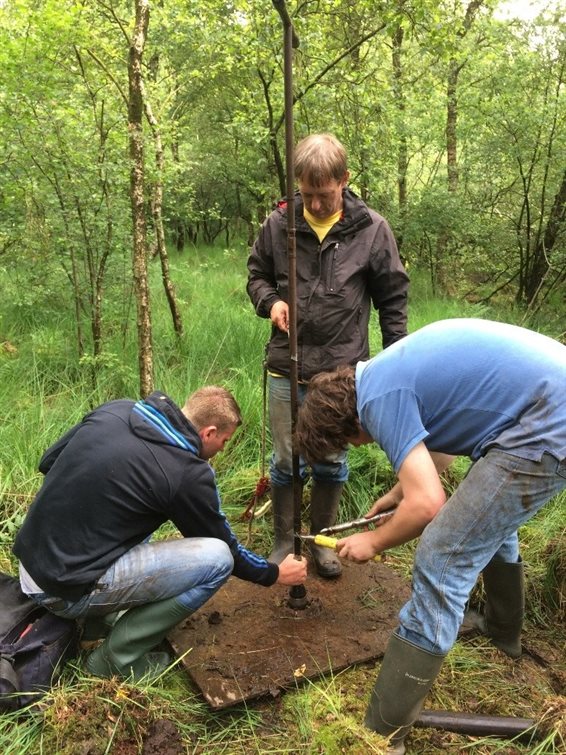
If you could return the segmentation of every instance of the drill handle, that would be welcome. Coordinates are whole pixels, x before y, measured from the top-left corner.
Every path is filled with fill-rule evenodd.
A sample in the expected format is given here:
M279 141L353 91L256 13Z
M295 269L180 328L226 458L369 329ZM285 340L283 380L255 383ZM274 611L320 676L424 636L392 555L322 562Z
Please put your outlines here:
M314 538L314 543L319 546L331 548L331 549L335 550L339 538L330 537L322 534L317 534ZM372 560L376 562L380 562L383 561L383 554L376 554Z

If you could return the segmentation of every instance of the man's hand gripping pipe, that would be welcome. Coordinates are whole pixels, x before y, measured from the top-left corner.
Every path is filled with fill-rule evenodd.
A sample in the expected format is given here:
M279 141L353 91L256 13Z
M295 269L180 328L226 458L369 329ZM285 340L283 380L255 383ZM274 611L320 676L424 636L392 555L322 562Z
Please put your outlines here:
M364 517L344 523L331 526L323 529L317 535L298 535L304 541L312 542L316 545L330 548L334 550L338 541L338 538L331 537L332 534L345 531L350 529L359 528L378 521L393 514L396 508L391 508L372 516L368 518ZM372 560L376 562L380 562L384 560L383 554L376 554Z
M299 535L300 539L305 541L312 542L316 545L329 548L335 550L339 538L330 537L319 533L315 535ZM376 554L372 560L376 562L380 562L384 560L383 554Z

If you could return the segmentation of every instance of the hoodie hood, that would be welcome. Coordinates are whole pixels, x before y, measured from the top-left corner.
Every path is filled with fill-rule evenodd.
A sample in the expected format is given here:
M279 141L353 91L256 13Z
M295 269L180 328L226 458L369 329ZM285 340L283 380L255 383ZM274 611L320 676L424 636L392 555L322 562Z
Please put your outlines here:
M144 440L155 443L175 446L199 456L201 449L201 441L196 429L168 396L157 391L144 400L137 401L132 408L129 419L130 426L134 434Z

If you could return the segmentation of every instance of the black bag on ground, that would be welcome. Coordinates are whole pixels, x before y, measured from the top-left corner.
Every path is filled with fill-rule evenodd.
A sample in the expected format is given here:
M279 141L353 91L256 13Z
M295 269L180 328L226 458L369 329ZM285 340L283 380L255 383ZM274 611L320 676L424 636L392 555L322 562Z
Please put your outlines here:
M0 712L15 711L37 701L51 686L61 671L66 661L77 655L77 628L75 622L56 616L35 603L21 591L18 580L11 576L0 572Z

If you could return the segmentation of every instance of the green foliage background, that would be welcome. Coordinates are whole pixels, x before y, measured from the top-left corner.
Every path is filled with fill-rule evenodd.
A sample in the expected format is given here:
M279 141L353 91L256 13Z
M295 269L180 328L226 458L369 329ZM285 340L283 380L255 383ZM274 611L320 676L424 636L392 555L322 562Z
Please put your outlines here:
M333 131L348 147L352 187L390 221L410 268L427 273L433 291L466 300L518 306L526 324L552 323L559 336L564 330L566 155L564 84L566 56L563 0L553 0L532 23L501 16L499 0L475 0L467 4L447 0L371 1L288 3L301 43L294 55L295 127L297 139L312 131ZM123 335L133 324L128 136L128 57L135 5L121 0L7 0L0 5L0 263L8 274L6 296L24 319L37 307L73 312L74 321L66 337L78 356L98 360L118 329ZM168 241L188 258L198 245L250 243L275 200L284 192L282 29L272 4L233 0L194 0L187 2L151 3L143 72L146 97L156 119L164 157L163 170L157 168L155 135L145 123L147 207L150 254L155 241L150 208L158 185L163 187L163 218ZM94 325L101 310L100 344Z

